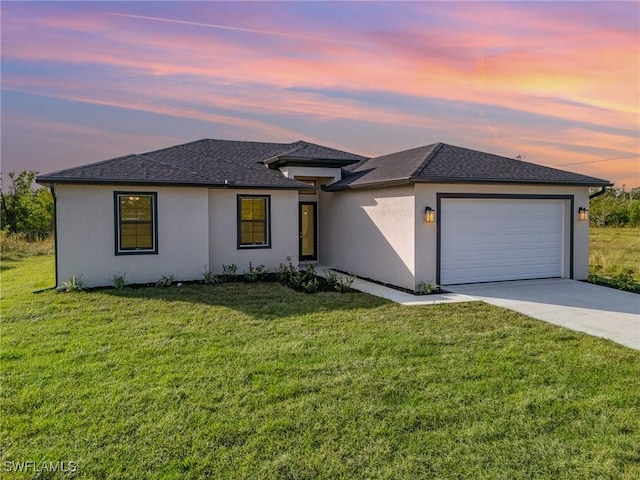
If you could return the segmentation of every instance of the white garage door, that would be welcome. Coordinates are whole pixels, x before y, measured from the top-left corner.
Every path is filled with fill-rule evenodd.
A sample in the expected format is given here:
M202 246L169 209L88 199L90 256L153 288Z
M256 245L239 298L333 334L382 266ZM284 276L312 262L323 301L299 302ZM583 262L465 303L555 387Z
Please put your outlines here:
M460 199L446 198L441 201L440 224L441 232L440 283L444 285L480 282L557 277L562 276L563 255L564 205L562 200L496 199Z

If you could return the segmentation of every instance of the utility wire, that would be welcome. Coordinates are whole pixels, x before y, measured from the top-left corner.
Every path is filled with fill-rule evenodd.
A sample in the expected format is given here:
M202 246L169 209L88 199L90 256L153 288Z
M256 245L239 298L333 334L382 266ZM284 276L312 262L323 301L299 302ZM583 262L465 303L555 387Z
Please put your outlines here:
M603 159L590 161L580 162L570 163L551 165L554 167L564 166L577 165L594 163L608 161L623 159L631 158L635 157L640 156L640 152L639 154L636 154L625 156L610 158Z

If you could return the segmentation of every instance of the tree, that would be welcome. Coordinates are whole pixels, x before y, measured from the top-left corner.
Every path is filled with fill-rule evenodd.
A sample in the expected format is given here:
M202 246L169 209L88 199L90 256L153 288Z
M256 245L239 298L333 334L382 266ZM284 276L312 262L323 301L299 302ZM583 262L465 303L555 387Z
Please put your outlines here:
M602 195L595 198L590 201L590 214L591 224L595 226L612 226L616 227L631 226L640 226L640 190L638 187L634 188L629 192L624 191L624 185L622 189L610 188Z
M10 182L8 193L3 193L0 189L0 220L2 229L12 233L22 233L30 240L43 239L53 231L53 199L50 191L44 188L34 187L34 182L37 172L33 171L24 171L17 173L12 171L8 175Z

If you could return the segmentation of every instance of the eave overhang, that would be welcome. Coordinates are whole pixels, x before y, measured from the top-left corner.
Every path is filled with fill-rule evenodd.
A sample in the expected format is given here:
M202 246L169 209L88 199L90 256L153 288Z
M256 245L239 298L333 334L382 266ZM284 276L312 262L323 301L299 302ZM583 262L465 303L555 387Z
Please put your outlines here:
M63 178L47 177L36 177L36 183L47 187L53 184L82 185L106 185L117 186L121 185L132 186L193 187L202 188L218 188L241 189L261 189L284 190L316 190L315 186L310 185L300 182L296 185L248 184L233 181L211 182L173 182L148 180L114 179L80 178Z
M272 157L262 162L270 168L275 169L288 166L307 167L315 167L340 168L357 163L361 160L352 159L310 158L284 155Z
M607 181L601 182L565 181L535 180L512 180L484 178L480 179L464 179L448 177L441 177L421 178L411 177L409 178L388 180L373 182L339 185L335 186L329 185L322 189L326 191L336 191L354 189L363 189L389 187L413 183L440 184L468 184L472 185L481 184L489 184L498 185L503 184L542 185L593 187L613 186L613 183Z

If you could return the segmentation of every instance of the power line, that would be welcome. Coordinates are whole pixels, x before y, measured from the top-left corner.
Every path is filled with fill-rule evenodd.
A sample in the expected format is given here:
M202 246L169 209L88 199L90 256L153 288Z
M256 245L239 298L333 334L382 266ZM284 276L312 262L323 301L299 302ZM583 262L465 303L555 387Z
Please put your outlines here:
M554 167L564 166L577 165L594 163L601 162L616 160L623 159L631 158L635 157L640 156L640 154L635 154L631 155L611 158L609 158L590 161L580 162L551 165Z

